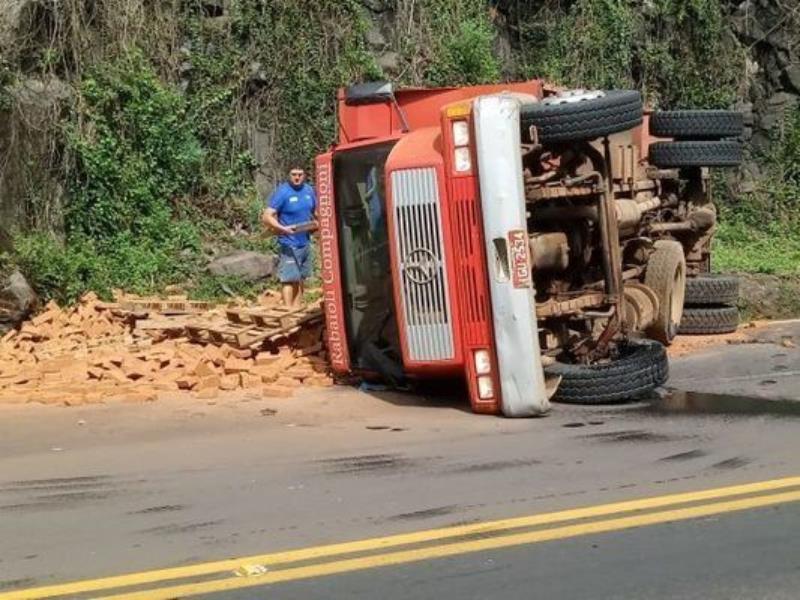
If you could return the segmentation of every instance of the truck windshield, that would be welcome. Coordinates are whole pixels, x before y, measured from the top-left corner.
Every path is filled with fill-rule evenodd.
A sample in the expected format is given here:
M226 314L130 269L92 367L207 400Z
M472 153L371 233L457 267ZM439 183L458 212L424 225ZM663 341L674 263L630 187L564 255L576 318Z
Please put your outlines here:
M334 156L335 195L338 217L339 239L348 344L353 367L376 371L389 378L403 376L399 368L401 359L394 308L386 216L384 177L385 162L395 142L390 142L341 152Z

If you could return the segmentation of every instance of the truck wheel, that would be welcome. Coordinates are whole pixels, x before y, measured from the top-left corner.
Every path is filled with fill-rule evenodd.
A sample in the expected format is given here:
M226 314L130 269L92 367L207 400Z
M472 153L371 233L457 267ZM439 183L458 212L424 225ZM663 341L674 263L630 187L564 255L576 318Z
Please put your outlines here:
M728 305L735 306L739 296L739 280L736 276L703 274L699 276L687 279L684 303L691 306L722 305Z
M683 140L712 140L739 137L743 132L743 116L740 112L719 110L680 110L678 111L663 111L652 114L649 121L649 128L652 135L662 137L671 137Z
M645 276L645 284L655 292L659 300L658 311L652 324L647 331L648 335L664 344L669 345L677 334L683 310L686 281L686 268L683 248L679 242L668 240L660 240L654 243L655 249L649 259Z
M742 161L742 145L739 141L724 140L720 141L692 141L658 142L649 145L649 162L654 166L666 168L693 167L731 167L738 166Z
M679 330L680 334L698 335L705 334L721 334L734 332L738 325L738 308L729 306L705 306L701 307L686 307L683 312Z
M553 398L554 401L583 405L613 403L637 398L665 383L668 377L668 361L664 346L651 340L630 341L620 347L618 357L607 362L590 365L582 365L557 362L545 368L547 374L561 376L561 382Z
M522 140L531 144L530 126L536 126L539 141L543 143L586 141L591 140L635 127L642 123L643 115L642 100L639 92L630 90L592 91L574 90L574 91L546 98L542 101L523 105L520 113Z

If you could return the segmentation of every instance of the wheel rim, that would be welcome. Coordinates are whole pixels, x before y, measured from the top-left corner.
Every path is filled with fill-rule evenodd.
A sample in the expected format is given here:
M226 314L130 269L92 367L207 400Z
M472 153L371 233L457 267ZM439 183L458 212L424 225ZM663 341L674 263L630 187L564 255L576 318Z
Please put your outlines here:
M685 294L685 273L683 264L679 264L675 271L673 279L671 292L669 298L670 305L669 310L669 320L668 327L670 337L674 337L677 333L682 314Z
M547 98L542 101L542 104L547 105L555 105L570 104L605 97L605 92L601 90L589 90L578 89L574 90L568 90Z

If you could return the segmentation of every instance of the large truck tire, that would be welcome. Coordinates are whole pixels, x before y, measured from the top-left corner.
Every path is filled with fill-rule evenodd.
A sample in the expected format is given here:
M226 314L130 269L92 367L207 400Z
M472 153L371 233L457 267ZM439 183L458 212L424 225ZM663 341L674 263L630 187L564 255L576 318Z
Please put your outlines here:
M647 333L650 337L664 344L669 345L677 334L683 310L686 281L686 266L683 248L679 242L670 240L660 240L654 243L655 249L648 261L645 276L645 284L655 292L659 300L659 308L652 325L648 328Z
M736 167L742 162L743 151L741 142L729 140L721 141L691 141L657 142L649 145L649 162L655 166L665 168L696 167Z
M536 126L538 138L541 143L550 143L587 141L630 129L641 124L643 117L643 108L640 92L631 90L614 90L602 92L586 92L578 90L546 98L540 102L525 104L521 107L520 117L522 138L524 142L531 143L530 126Z
M738 308L729 306L705 306L701 307L685 307L679 329L679 334L698 335L711 335L729 333L736 331L738 324Z
M661 111L652 114L649 120L649 130L652 135L660 137L671 137L681 140L715 140L723 138L735 138L741 136L743 132L743 116L740 112L720 110L679 110L677 111Z
M552 399L557 402L588 405L614 403L639 398L666 382L669 372L667 355L664 346L652 340L629 341L620 347L618 356L608 362L590 365L582 365L557 362L546 367L546 374L561 376L561 383Z
M687 279L684 305L691 306L724 305L735 306L739 297L739 281L738 277L727 275L718 275L705 274Z

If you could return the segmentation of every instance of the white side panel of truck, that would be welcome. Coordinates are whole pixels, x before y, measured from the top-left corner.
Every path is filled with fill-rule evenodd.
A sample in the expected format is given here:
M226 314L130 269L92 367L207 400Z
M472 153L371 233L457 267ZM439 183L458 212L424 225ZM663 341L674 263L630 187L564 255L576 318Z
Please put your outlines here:
M545 380L539 345L534 292L530 269L520 137L519 100L509 93L482 97L475 100L473 110L482 213L485 235L492 309L502 402L503 414L510 417L536 416L545 413L550 406L545 387Z

